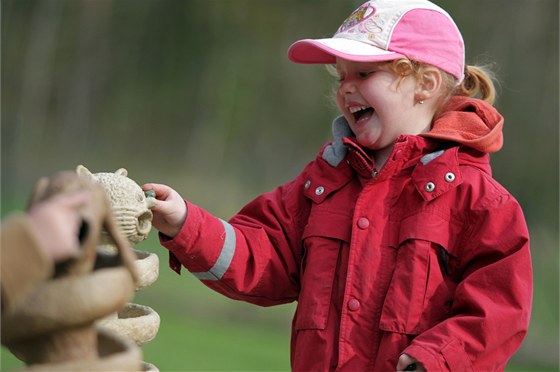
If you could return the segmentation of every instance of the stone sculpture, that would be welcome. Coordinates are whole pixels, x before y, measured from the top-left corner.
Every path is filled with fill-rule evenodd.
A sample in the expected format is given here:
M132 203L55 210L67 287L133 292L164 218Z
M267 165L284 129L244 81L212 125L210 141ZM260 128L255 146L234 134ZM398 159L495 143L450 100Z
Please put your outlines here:
M92 179L101 185L104 189L108 196L113 213L118 224L125 237L132 246L146 239L151 229L151 221L153 216L151 210L155 205L155 199L152 197L146 197L144 192L138 184L131 179L127 177L127 170L123 168L119 169L113 173L102 172L93 174L84 165L79 165L76 170L77 174ZM105 240L105 244L114 244L109 240Z
M146 195L140 186L131 179L127 177L128 173L126 169L122 168L114 172L91 173L84 165L79 165L76 170L79 175L92 179L101 185L108 196L115 219L121 230L131 246L136 244L146 239L151 229L152 212L149 210L155 206L155 195ZM128 303L120 310L100 320L98 324L119 334L125 336L139 346L143 345L150 341L156 336L160 323L159 315L150 307L132 303ZM136 258L136 270L139 274L139 279L136 284L136 292L150 285L156 280L159 274L159 261L156 254L135 250ZM111 262L110 256L117 251L113 241L107 237L102 247L98 247L105 262ZM147 371L154 371L158 370L153 364L145 363L143 369Z
M2 313L2 343L27 365L27 370L62 371L142 370L141 353L138 347L122 336L97 327L96 320L107 316L121 309L131 299L137 278L135 258L129 244L116 226L107 196L102 187L89 179L72 172L60 172L49 178L41 179L37 184L30 200L30 205L57 193L82 189L90 190L94 202L80 210L83 222L80 238L81 248L79 256L56 268L54 277L41 284L14 309L8 313ZM116 251L112 265L96 269L97 250L102 232L114 243Z

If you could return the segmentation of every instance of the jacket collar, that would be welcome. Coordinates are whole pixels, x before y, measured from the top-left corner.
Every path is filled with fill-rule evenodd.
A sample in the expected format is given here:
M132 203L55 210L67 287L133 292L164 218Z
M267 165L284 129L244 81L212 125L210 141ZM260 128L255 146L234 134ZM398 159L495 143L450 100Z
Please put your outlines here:
M340 163L347 155L347 148L343 141L344 138L349 138L353 136L353 134L345 118L341 115L334 119L332 125L333 141L323 150L322 158L333 167L337 167Z
M355 137L346 120L343 116L339 116L333 121L332 126L333 139L331 143L325 147L322 153L322 158L333 167L337 167L347 156L350 151L359 162L355 163L359 170L363 168L368 169L370 176L374 166L372 157L355 141ZM417 136L402 135L397 139L397 143L395 147L400 147L399 143L410 142L413 147L412 152L423 153L426 148L434 147L434 141L423 139ZM411 154L407 154L409 158ZM415 138L412 140L408 139Z
M471 144L458 142L453 137L445 138L432 135L434 131L418 136L403 135L398 138L394 152L405 143L410 147L405 157L415 162L416 157L415 154L425 154L461 144L461 152L468 158L485 171L489 172L487 166L488 158L481 149L469 146ZM347 156L349 151L354 152L360 158L367 163L373 160L361 146L355 142L354 136L345 118L342 115L335 118L332 123L333 141L323 148L321 157L330 165L336 168ZM359 165L359 168L364 167L369 170L373 165L368 164L363 165ZM479 100L469 99L467 103L478 102ZM451 102L463 102L464 100L456 99ZM439 118L437 122L443 122Z
M440 139L433 139L422 136L402 135L397 140L390 158L384 167L383 171L379 173L379 178L389 177L398 169L413 168L411 176L416 189L425 200L431 200L441 195L462 183L463 179L460 169L460 164L470 164L490 174L489 155L468 147ZM334 140L323 148L318 172L313 175L315 180L320 179L325 191L318 196L312 186L305 193L317 202L321 201L329 194L349 182L353 173L357 173L364 182L377 176L377 170L372 156L362 147L357 143L345 119L341 116L333 121ZM333 173L333 167L338 170Z

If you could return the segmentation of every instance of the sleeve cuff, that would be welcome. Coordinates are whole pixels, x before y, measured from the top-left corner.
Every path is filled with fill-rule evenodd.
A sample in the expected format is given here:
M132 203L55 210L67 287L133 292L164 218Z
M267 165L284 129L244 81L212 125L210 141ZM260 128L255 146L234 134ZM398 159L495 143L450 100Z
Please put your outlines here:
M191 272L207 272L214 266L220 255L226 235L224 231L224 226L220 219L199 207L185 200L188 213L185 221L178 235L172 239L162 234L159 235L160 243L169 250L170 254L169 263L170 268L179 274L182 265Z

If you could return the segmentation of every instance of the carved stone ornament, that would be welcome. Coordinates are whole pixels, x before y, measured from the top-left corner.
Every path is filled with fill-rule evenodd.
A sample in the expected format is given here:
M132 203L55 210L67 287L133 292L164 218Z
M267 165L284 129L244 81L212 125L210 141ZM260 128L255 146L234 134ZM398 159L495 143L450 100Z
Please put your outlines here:
M76 170L78 174L93 180L102 186L109 198L113 215L119 227L132 247L133 246L146 239L151 229L151 222L153 215L150 209L154 207L156 203L155 195L143 191L137 183L128 177L127 169L121 168L113 172L106 172L92 173L84 165L79 165ZM126 337L140 347L155 338L160 326L160 318L158 313L147 306L132 303L128 303L117 312L98 320L98 325ZM137 250L133 250L136 257L135 263L138 274L135 290L140 291L147 287L157 280L159 273L159 260L156 254ZM98 265L103 265L111 261L111 256L116 250L111 239L102 239L103 245L98 247ZM142 368L146 371L158 371L157 367L145 362Z
M85 189L91 192L91 202L79 210L83 222L80 231L80 254L75 258L57 266L53 277L42 283L12 311L2 315L1 335L3 344L17 357L26 363L26 371L159 371L154 365L143 362L139 346L151 341L158 332L160 321L159 315L151 307L130 303L134 292L143 289L153 283L159 275L159 261L156 254L131 249L134 245L146 239L151 229L152 211L156 201L153 195L146 197L141 187L127 176L127 171L122 168L113 173L92 173L81 164L74 172L60 172L38 181L30 199L30 206L58 193Z
M124 307L132 297L137 279L135 257L129 243L124 238L114 221L109 201L103 188L91 180L71 172L58 172L52 176L38 180L30 200L30 206L58 193L82 190L89 190L91 197L89 202L79 210L83 221L80 237L80 252L77 257L55 267L55 276L41 283L10 312L2 312L2 326L1 330L2 344L27 365L27 370L97 371L102 370L142 370L141 352L136 345L125 338L99 329L96 321ZM96 269L97 249L102 230L114 242L117 252L114 266Z
M108 195L114 217L122 232L132 246L146 239L151 229L151 221L153 216L150 209L154 207L156 202L153 197L146 197L144 192L140 186L131 179L127 177L127 169L121 168L113 173L102 172L98 173L91 173L84 165L79 165L76 170L79 175L93 179L103 187ZM105 241L107 244L113 242Z

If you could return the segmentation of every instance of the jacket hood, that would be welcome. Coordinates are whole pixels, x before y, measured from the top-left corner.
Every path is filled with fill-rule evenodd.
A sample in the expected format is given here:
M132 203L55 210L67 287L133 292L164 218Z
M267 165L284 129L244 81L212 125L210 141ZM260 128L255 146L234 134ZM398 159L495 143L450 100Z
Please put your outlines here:
M461 144L485 153L490 153L499 151L503 144L503 135L502 131L504 120L500 113L493 107L482 100L460 96L453 96L444 108L442 113L435 120L430 131L420 135L424 137L457 142Z

